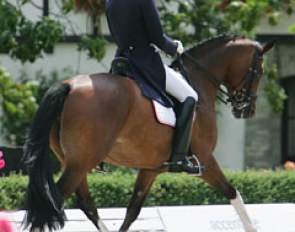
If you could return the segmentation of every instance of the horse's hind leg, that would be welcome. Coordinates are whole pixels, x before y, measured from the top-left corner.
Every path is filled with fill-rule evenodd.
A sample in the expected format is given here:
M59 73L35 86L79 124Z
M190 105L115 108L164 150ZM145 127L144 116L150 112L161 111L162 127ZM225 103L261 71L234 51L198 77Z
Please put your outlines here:
M108 230L104 224L103 223L98 214L93 200L90 194L89 190L86 175L82 180L76 191L77 198L77 202L78 206L92 222L97 228L99 230L102 232L107 232Z
M78 202L80 209L82 209L88 218L92 221L99 231L104 232L108 232L108 231L99 218L98 214L90 195L87 184L86 175L87 172L83 169L78 169L80 168L72 166L70 167L66 167L64 171L57 184L62 195L67 198L75 191L78 197Z
M96 227L99 231L104 232L108 232L107 228L99 217L98 213L89 191L86 174L93 164L89 165L90 164L81 165L81 160L74 161L76 157L80 156L77 154L82 154L82 151L78 152L73 150L70 153L72 158L66 164L65 155L61 148L59 138L59 130L57 124L54 124L51 129L50 140L50 146L61 163L64 167L64 171L57 184L62 195L66 198L70 196L74 191L77 196L77 202L78 206L85 214ZM85 156L85 150L84 153Z
M69 197L71 193L75 191L77 196L77 202L78 206L85 214L89 219L96 227L99 231L104 232L108 232L108 230L99 217L93 200L90 194L87 181L86 173L82 171L80 172L76 169L69 170L66 168L58 182L58 185L61 193L65 198Z
M206 170L201 178L209 184L219 192L223 194L224 196L228 198L232 206L234 207L242 222L245 230L247 232L256 232L257 230L253 225L253 224L247 212L242 198L240 194L227 180L220 168L214 157L212 155L205 158L208 159L202 163L206 166Z
M127 212L123 223L119 231L120 232L126 232L132 223L135 221L139 214L142 206L147 195L159 172L150 170L145 170L141 169L138 174L133 193L132 197L127 208Z

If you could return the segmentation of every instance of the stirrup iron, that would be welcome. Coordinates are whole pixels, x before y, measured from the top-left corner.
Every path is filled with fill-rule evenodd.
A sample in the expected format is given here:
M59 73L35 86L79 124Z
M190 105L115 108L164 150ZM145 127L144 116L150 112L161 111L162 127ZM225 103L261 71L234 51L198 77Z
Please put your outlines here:
M184 158L187 160L171 161L164 162L162 166L170 167L168 172L177 173L181 173L183 172L189 174L187 175L196 176L201 176L203 173L205 169L200 163L198 159L195 155L191 155ZM194 165L193 162L190 161L192 160L196 161L197 165ZM194 169L198 169L194 171L196 172L189 172L193 170ZM190 169L191 167L191 170Z
M187 159L190 161L195 161L197 165L196 166L200 167L200 171L199 174L195 174L194 176L202 176L205 169L201 167L203 167L200 162L196 155L192 154L192 155L187 156Z

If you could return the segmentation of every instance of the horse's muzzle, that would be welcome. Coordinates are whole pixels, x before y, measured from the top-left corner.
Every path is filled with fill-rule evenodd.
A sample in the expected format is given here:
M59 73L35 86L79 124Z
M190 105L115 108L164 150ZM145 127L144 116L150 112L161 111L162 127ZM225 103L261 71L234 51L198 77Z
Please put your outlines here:
M234 117L239 119L242 118L246 119L247 118L252 118L255 114L255 105L250 104L250 105L247 106L240 109L241 108L232 107L232 113L234 116Z

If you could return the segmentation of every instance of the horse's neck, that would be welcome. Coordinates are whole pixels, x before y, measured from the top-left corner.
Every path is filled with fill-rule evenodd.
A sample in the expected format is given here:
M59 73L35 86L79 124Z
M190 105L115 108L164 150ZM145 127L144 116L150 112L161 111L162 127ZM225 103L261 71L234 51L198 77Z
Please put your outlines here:
M192 82L193 86L194 90L195 89L199 96L199 100L200 104L205 104L213 110L214 110L215 105L215 101L217 94L217 88L213 81L205 74L207 73L202 72L199 70L194 69L194 70L188 72L188 75Z
M205 57L201 57L201 55L195 56L194 59L198 65L194 64L191 60L187 59L186 64L188 65L187 70L189 78L192 80L194 89L196 90L199 95L200 99L200 103L204 103L213 109L214 111L215 103L219 86L212 78L215 78L221 81L224 79L228 64L228 60L223 58L225 55L224 50L221 51L216 49L214 52L207 53Z

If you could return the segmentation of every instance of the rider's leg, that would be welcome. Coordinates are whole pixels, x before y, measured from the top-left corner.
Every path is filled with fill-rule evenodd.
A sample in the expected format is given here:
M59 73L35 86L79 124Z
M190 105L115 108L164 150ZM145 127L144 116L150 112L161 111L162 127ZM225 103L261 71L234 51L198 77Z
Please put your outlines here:
M165 65L166 77L166 91L182 103L178 112L173 144L171 155L171 163L169 171L172 172L181 172L196 173L200 173L202 167L194 166L187 158L190 143L191 139L192 127L194 119L195 111L198 99L198 95L193 89L183 78L181 74L166 66Z
M166 79L166 92L173 96L174 97L180 102L184 102L185 101L187 97L192 97L197 103L198 99L198 95L192 87L191 87L180 73L165 65Z

